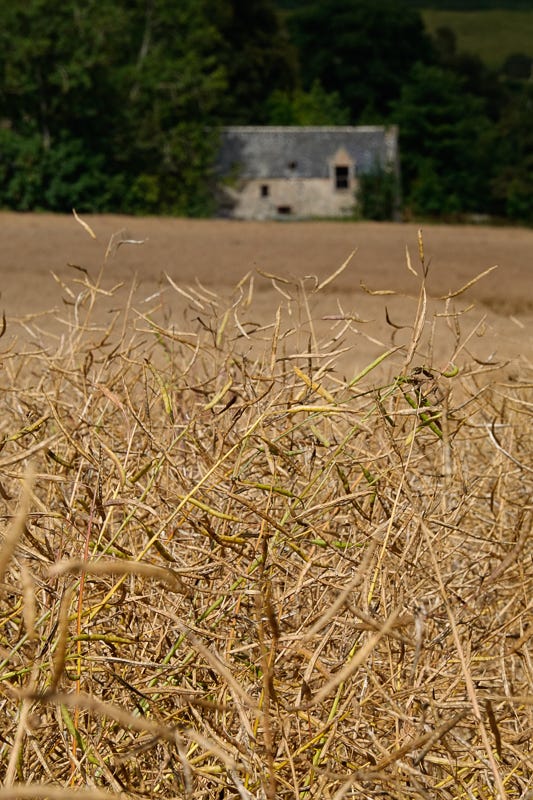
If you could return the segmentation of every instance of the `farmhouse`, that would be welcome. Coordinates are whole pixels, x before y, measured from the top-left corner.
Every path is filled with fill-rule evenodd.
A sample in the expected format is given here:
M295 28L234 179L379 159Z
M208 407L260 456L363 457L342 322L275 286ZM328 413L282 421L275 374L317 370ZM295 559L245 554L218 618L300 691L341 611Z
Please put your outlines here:
M217 172L221 214L240 219L260 219L351 216L356 208L359 176L378 171L390 171L397 177L399 172L398 132L396 127L370 126L356 127L257 127L234 126L223 129L216 168Z

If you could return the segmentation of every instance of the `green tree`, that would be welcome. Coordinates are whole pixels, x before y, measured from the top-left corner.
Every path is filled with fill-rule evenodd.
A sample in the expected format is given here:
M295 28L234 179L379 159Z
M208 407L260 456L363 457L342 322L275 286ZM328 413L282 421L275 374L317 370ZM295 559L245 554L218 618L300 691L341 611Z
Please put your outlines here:
M505 101L505 89L499 76L495 71L487 67L478 55L457 50L455 33L448 27L439 27L432 38L436 59L436 64L448 71L452 71L461 78L464 90L484 99L486 111L490 118L494 120L498 119L502 106Z
M115 195L120 193L120 185L113 186L113 182L105 172L103 158L87 151L82 141L72 138L70 134L59 135L53 147L43 148L40 132L36 130L31 136L27 131L24 136L5 128L0 133L0 207L9 207L24 211L37 210L65 211L73 207L82 208L91 212L105 211Z
M124 199L126 210L141 213L145 211L190 215L209 214L212 209L209 176L216 145L216 128L227 91L226 73L220 57L223 42L216 28L207 17L207 6L192 0L182 0L178 7L168 0L155 1L143 7L143 14L136 19L136 38L138 45L136 60L128 65L125 77L127 89L123 112L125 123L121 136L115 143L114 158L120 169L133 176L131 187ZM146 188L148 204L143 206L143 192Z
M350 117L348 109L342 107L338 92L328 93L324 90L319 82L315 81L309 91L297 90L291 93L277 89L270 97L267 103L268 123L274 125L348 125Z
M439 67L418 64L413 68L409 82L404 85L400 98L393 106L394 121L399 125L405 202L415 214L440 216L488 210L493 128L485 112L483 100L466 92L460 77Z
M359 214L364 219L379 221L393 220L396 210L398 183L396 174L391 170L384 169L377 165L372 171L361 175L359 179L359 186L357 196Z
M231 124L265 124L268 120L267 100L274 91L292 92L296 84L296 54L289 40L288 33L273 0L206 0L209 10L209 16L221 39L221 46L219 50L219 62L224 68L228 83L228 91L221 108L223 120Z
M533 74L533 59L531 56L518 52L509 55L503 64L502 71L507 78L514 81L530 80Z
M116 79L116 68L126 59L129 42L129 13L118 5L108 2L79 4L71 0L52 5L42 0L14 0L0 6L0 97L4 116L18 130L24 131L26 125L37 126L46 148L59 130L68 130L88 137L98 126L99 114L104 108L113 109L120 96L120 86Z
M414 61L430 61L432 50L419 13L402 0L321 0L296 11L289 16L289 26L299 53L302 84L307 91L317 79L328 93L339 92L341 104L349 108L352 122L359 122L363 119L374 121L387 115L394 100L398 97L411 69Z
M521 86L520 90L509 96L508 102L503 111L496 131L498 146L495 153L494 176L492 183L492 196L494 200L494 211L500 215L516 221L533 224L533 86L526 84Z
M19 176L8 181L9 166L0 152L0 171L6 176L1 190L3 204L15 207L71 208L74 198L85 192L83 207L100 208L103 202L113 210L144 211L140 186L150 184L150 210L188 213L208 212L206 178L213 155L214 138L205 133L216 124L225 95L226 75L220 56L223 40L209 19L208 2L157 0L88 0L81 5L74 0L52 5L42 0L14 0L0 6L0 98L4 138L18 155ZM52 165L52 189L48 184L47 165ZM20 182L30 187L23 191Z

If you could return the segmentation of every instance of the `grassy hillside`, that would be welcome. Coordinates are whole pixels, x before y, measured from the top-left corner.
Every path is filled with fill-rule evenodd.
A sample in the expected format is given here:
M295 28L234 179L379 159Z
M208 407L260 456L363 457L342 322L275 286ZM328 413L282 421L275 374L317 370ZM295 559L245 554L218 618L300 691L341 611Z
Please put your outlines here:
M444 11L425 8L422 13L427 28L432 34L440 27L447 27L453 30L457 38L458 50L471 52L479 55L486 64L495 68L499 68L510 54L519 52L533 56L533 11L492 10L467 12L459 11Z

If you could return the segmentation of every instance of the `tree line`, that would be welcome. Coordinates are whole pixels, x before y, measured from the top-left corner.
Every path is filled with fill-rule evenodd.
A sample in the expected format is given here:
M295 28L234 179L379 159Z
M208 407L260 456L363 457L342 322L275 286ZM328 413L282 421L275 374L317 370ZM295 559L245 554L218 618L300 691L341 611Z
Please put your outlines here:
M210 215L215 212L214 165L220 127L227 124L399 124L405 215L456 218L471 214L485 214L514 221L533 223L533 86L529 56L517 53L498 71L490 70L474 55L458 52L452 31L441 28L431 39L424 29L419 9L406 0L243 0L66 0L57 5L40 0L13 0L0 6L0 207L15 209L67 211L74 206L86 211L143 214ZM362 207L370 218L387 216L387 185L378 174Z

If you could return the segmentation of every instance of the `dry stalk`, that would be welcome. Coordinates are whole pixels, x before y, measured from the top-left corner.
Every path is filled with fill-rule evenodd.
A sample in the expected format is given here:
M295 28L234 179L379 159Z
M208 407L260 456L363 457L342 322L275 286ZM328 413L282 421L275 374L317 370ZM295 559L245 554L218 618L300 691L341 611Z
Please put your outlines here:
M168 295L188 307L177 321L159 291L139 311L136 292L113 286L105 271L121 246L132 241L123 231L110 242L101 272L58 284L68 298L61 337L39 328L40 345L11 352L3 372L0 501L4 523L0 557L0 768L3 797L99 798L151 796L208 800L227 796L304 799L318 797L470 799L524 797L531 787L533 718L531 642L533 567L530 532L533 489L530 434L533 405L531 369L523 363L511 383L469 358L468 347L482 324L450 306L473 282L447 294L433 312L430 274L421 233L417 242L420 266L415 268L407 251L408 279L420 276L418 307L411 328L388 318L392 341L383 344L352 326L370 324L335 312L317 321L312 304L348 265L311 285L268 274L278 296L270 325L254 320L253 276L245 276L229 299L169 278ZM452 338L449 363L433 364L430 352L442 329ZM357 360L359 335L376 344L367 364ZM384 290L368 290L381 314ZM338 365L353 352L350 379ZM34 486L23 472L28 460L35 464ZM11 507L25 479L17 512ZM112 303L113 320L99 310Z

